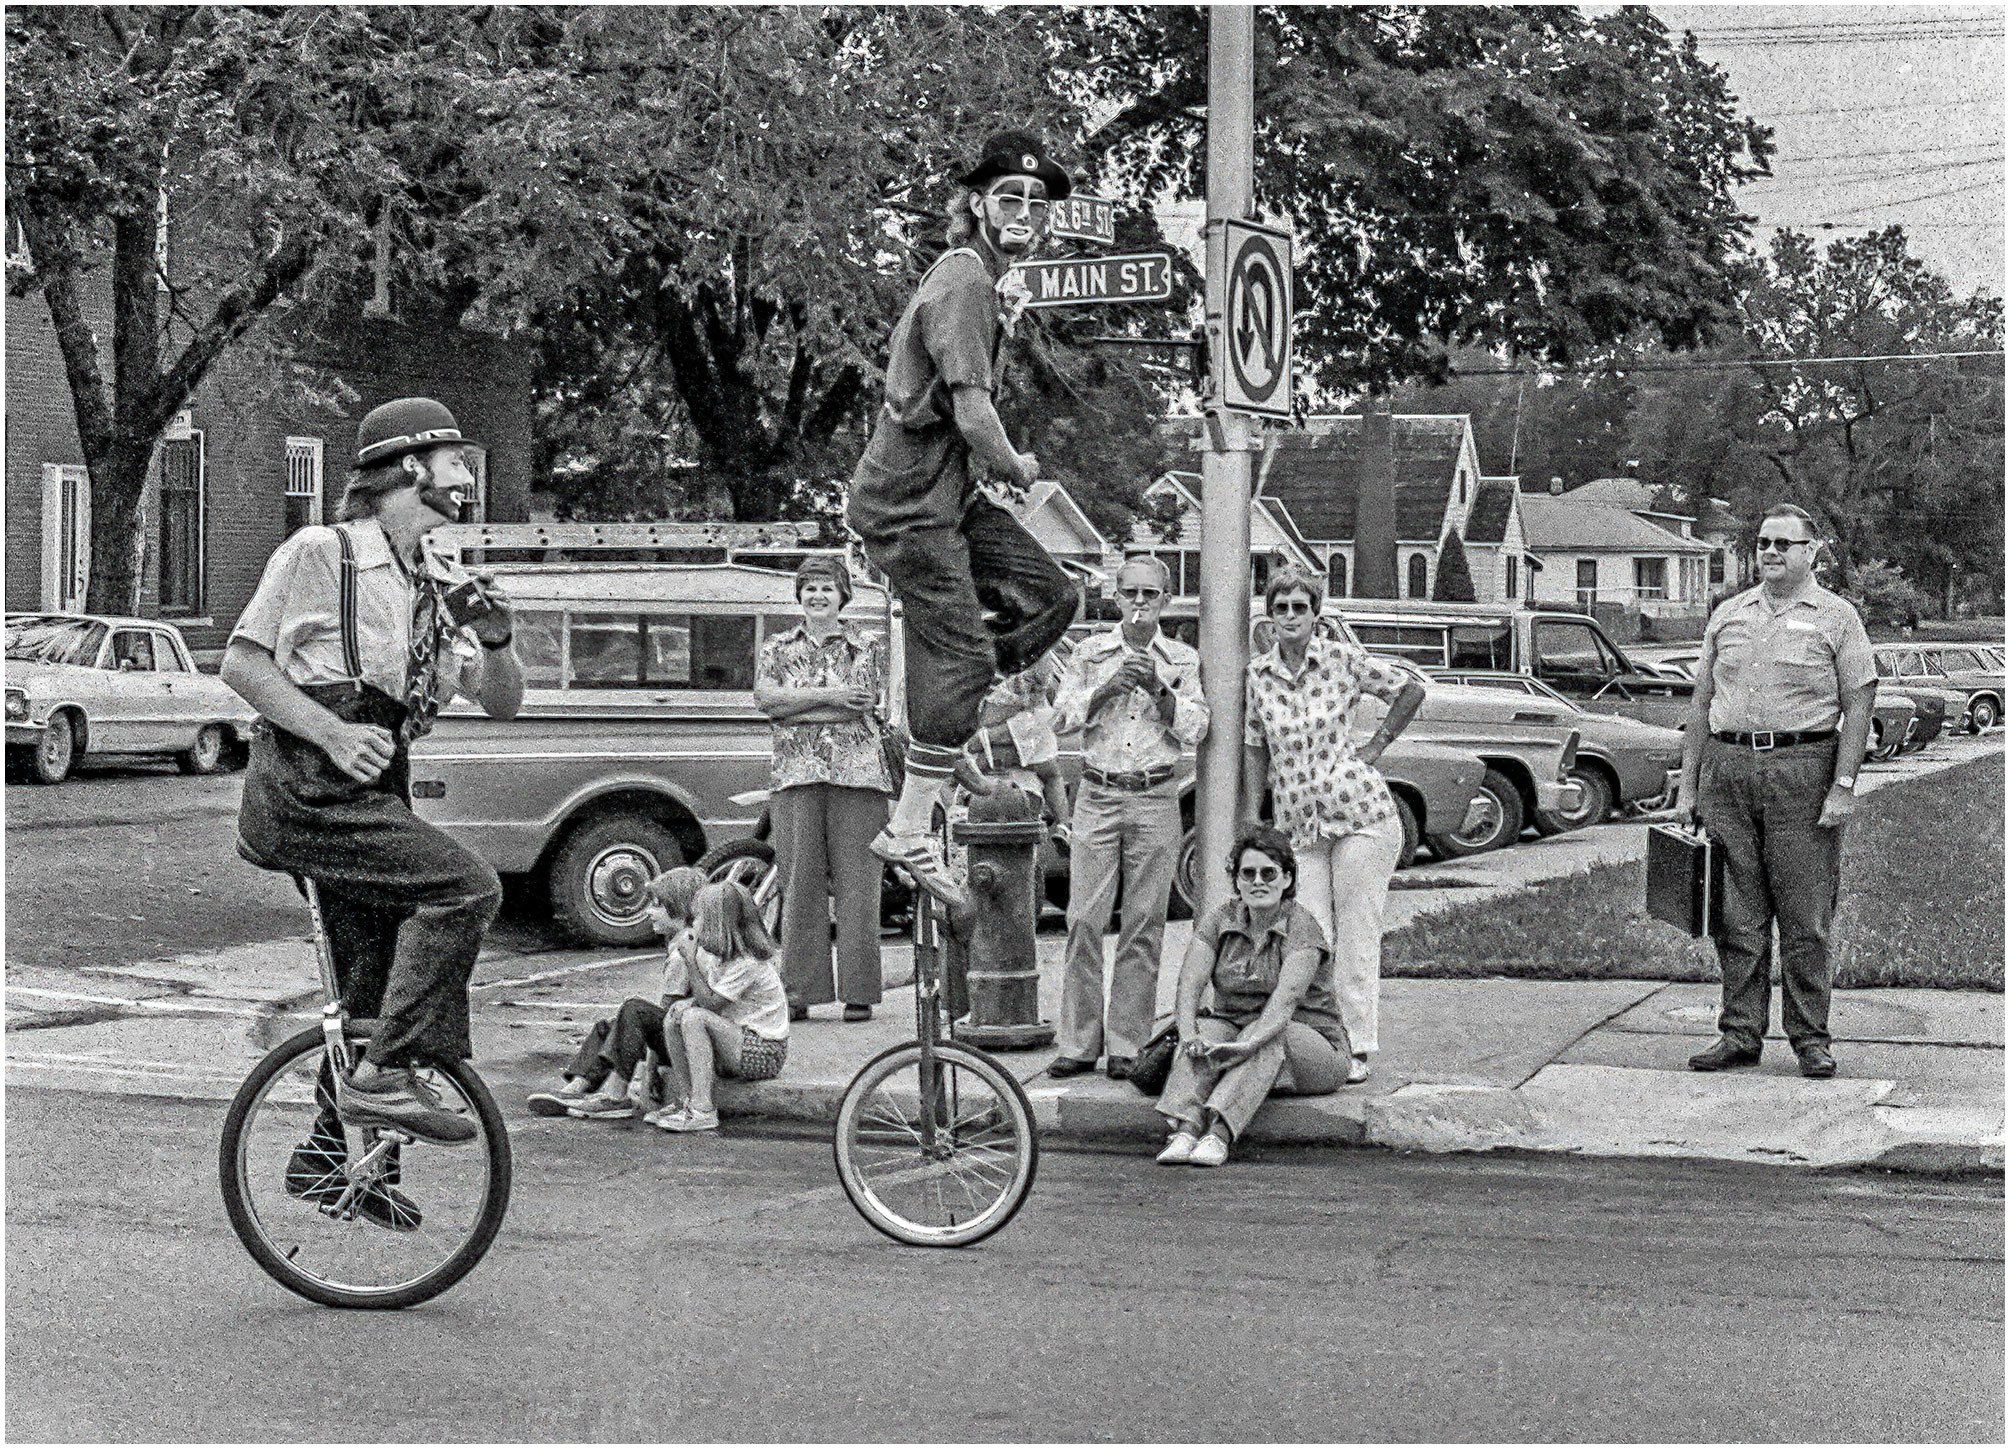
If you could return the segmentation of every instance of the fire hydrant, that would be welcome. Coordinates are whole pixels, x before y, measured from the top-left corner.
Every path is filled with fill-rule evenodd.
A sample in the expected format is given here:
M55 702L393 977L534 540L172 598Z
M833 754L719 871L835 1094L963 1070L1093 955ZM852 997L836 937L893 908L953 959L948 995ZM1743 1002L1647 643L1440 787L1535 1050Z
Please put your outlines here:
M969 1015L953 1022L954 1038L988 1049L1025 1050L1051 1045L1056 1029L1040 1019L1035 928L1038 914L1038 847L1045 834L1032 799L1016 787L1001 784L991 795L973 800L968 819L954 826L956 840L968 850L968 882L972 908L965 922L955 922L949 951L952 1010L967 998ZM963 992L954 991L957 976L963 976Z

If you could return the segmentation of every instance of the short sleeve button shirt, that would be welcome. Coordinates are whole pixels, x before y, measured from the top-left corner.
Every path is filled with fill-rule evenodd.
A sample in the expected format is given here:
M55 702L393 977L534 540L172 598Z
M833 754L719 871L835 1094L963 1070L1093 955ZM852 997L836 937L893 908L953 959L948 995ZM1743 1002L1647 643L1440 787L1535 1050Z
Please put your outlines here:
M880 727L875 719L829 722L773 722L771 789L818 783L880 791L891 789L881 746ZM805 627L799 626L767 641L762 650L757 673L757 686L790 689L863 688L876 700L884 700L885 667L880 641L866 641L845 627L821 642L811 639Z
M1303 668L1294 674L1274 647L1250 663L1247 674L1245 744L1266 748L1276 824L1298 849L1372 830L1397 820L1393 799L1380 773L1359 758L1348 735L1349 715L1365 693L1393 703L1408 681L1402 671L1351 643L1315 637L1308 646Z
M1776 607L1760 585L1731 598L1718 608L1707 626L1704 640L1712 687L1709 724L1713 732L1820 731L1836 728L1842 716L1841 691L1864 687L1877 677L1870 641L1854 606L1810 580L1797 594Z
M1212 997L1207 1014L1244 1026L1257 1019L1277 988L1286 956L1303 951L1314 951L1320 960L1293 1017L1337 1042L1344 1040L1335 992L1333 965L1325 934L1314 917L1297 901L1288 901L1267 926L1257 929L1247 906L1237 897L1212 912L1195 927L1195 939L1213 950L1215 958L1211 976Z

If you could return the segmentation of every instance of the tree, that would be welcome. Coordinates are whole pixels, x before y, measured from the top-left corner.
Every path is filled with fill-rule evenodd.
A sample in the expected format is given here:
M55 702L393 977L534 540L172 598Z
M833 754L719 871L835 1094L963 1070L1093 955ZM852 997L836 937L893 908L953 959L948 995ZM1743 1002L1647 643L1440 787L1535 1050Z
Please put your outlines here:
M768 520L850 473L876 401L884 345L922 267L944 247L942 202L956 169L1005 118L1062 142L1080 128L1080 110L1052 82L1064 58L1046 14L1030 9L612 8L569 11L547 61L552 80L531 118L530 142L565 174L605 181L577 193L568 233L596 231L595 255L584 265L523 267L507 306L542 343L541 396L551 460L573 507L692 511ZM1034 426L1034 448L1091 512L1125 516L1154 471L1163 397L1127 362L1085 353L1065 320L1027 315L1012 343L1014 386L1002 400L1007 416Z
M146 474L162 431L228 351L245 345L283 311L353 288L381 257L401 278L436 284L446 272L455 237L441 232L482 190L470 156L494 114L485 85L506 83L502 40L518 23L506 10L11 6L7 15L7 204L25 237L32 267L7 278L16 294L39 289L52 317L91 482L92 565L88 600L98 611L135 612L147 529L142 512ZM101 288L111 295L109 358L91 322Z
M1331 393L1378 390L1409 377L1445 378L1454 346L1481 345L1560 365L1648 330L1670 347L1693 346L1736 321L1732 279L1746 225L1731 194L1735 182L1760 174L1772 147L1768 130L1737 115L1723 75L1638 6L1590 19L1566 7L1264 7L1257 23L1256 194L1259 211L1287 219L1297 236L1297 342L1312 380ZM1104 50L1089 76L1115 112L1089 142L1135 195L1199 194L1205 167L1205 12L1141 7L1090 13Z
M1448 525L1439 550L1438 568L1431 595L1434 600L1452 602L1476 602L1476 592L1462 538L1457 528Z

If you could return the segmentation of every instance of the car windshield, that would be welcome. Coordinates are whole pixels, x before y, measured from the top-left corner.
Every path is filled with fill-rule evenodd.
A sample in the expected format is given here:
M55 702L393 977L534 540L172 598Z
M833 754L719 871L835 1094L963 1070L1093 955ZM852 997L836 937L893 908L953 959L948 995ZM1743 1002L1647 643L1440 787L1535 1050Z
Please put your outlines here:
M41 617L8 620L5 631L5 657L9 659L86 666L94 663L107 630L103 624L87 620Z

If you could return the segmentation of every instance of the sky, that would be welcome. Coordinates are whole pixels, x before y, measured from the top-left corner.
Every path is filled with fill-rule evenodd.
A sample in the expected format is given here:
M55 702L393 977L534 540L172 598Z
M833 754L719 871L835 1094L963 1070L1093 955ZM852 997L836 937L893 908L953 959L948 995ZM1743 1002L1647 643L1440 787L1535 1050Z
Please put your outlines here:
M1773 177L1740 188L1739 203L1759 220L1752 233L1761 246L1776 227L1789 226L1820 238L1856 234L1897 222L1905 226L1912 252L1944 274L1958 293L2004 294L2004 7L1987 5L1656 4L1649 8L1672 30L1694 30L1703 56L1725 69L1742 111L1774 129Z

